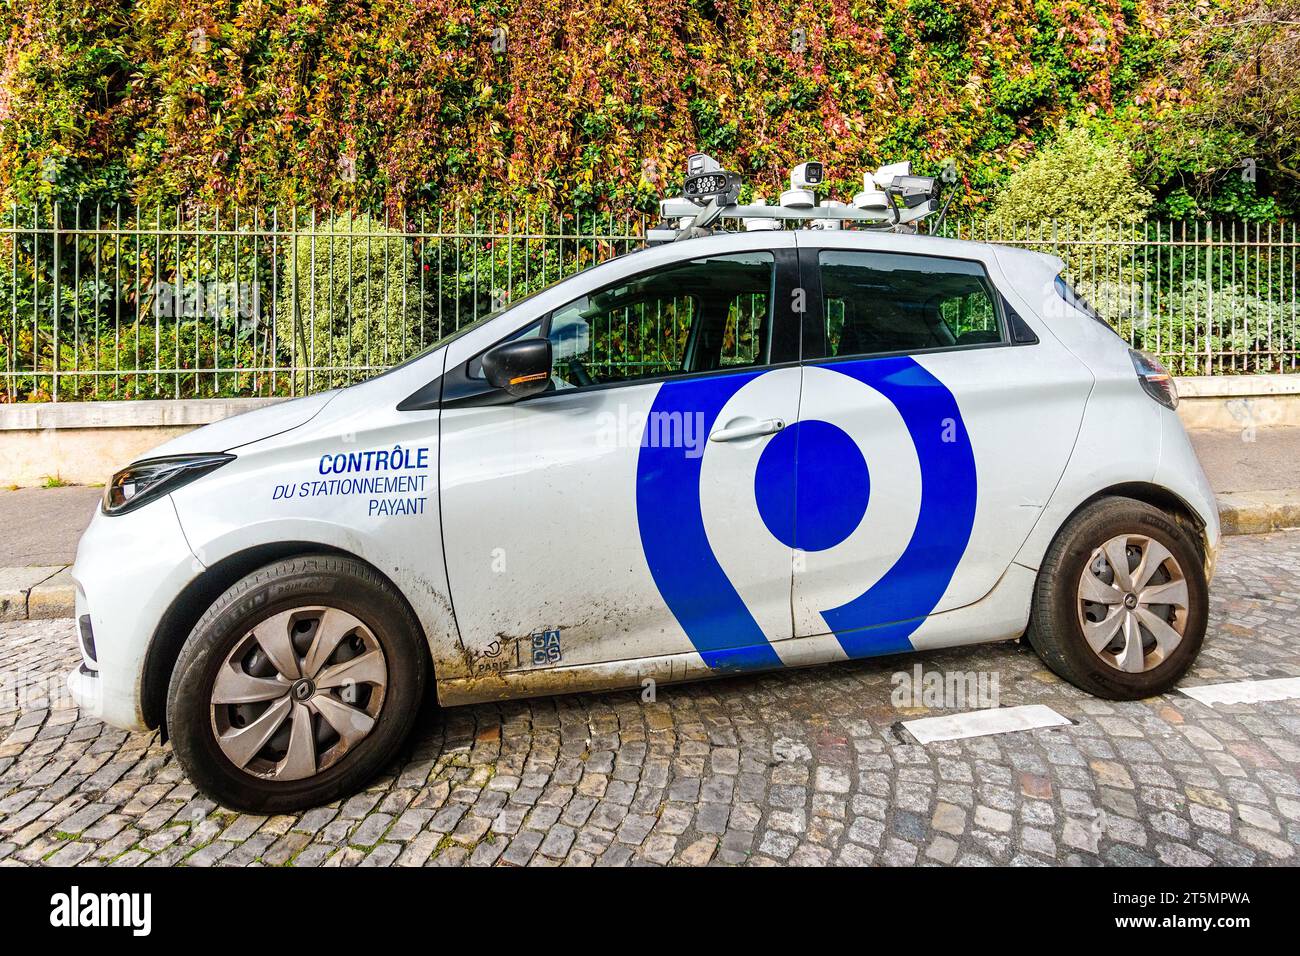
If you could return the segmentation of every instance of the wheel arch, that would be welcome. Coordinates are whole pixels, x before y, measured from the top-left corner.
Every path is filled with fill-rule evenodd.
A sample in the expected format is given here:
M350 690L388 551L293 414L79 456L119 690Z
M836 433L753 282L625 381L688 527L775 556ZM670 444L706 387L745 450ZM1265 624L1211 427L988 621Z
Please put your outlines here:
M1119 496L1133 498L1165 511L1189 529L1204 554L1207 548L1205 537L1206 522L1189 502L1167 487L1149 482L1127 482L1114 485L1102 490L1081 504L1080 508L1100 498Z
M1060 521L1051 538L1055 539L1080 511L1098 501L1110 497L1124 497L1140 501L1166 512L1189 531L1203 558L1208 560L1209 546L1206 536L1207 524L1193 506L1182 497L1165 486L1145 481L1132 481L1113 484L1094 492L1083 500Z
M346 557L364 564L388 583L397 594L420 631L421 642L432 683L433 663L428 641L419 619L406 596L383 571L359 556L342 548L311 541L282 541L253 546L227 556L208 567L187 584L174 599L162 616L150 642L143 669L140 699L142 715L147 726L160 728L163 740L167 739L166 700L172 673L183 646L196 624L216 599L239 580L257 569L278 561L309 554L325 554Z
M1195 574L1197 558L1208 563L1203 535L1196 532L1205 525L1196 508L1166 487L1148 482L1121 482L1099 490L1078 505L1057 529L1037 574L1025 638L1052 671L1080 689L1106 700L1133 700L1168 692L1191 666L1204 638L1209 606L1208 577ZM1079 580L1088 568L1100 573L1094 561L1108 542L1123 541L1125 552L1130 552L1131 538L1152 534L1154 528L1172 540L1166 556L1174 555L1187 582L1183 621L1173 644L1149 665L1146 636L1161 642L1147 622L1142 624L1141 666L1134 667L1111 660L1090 644L1080 604L1093 599L1084 596ZM1128 608L1142 608L1141 591L1150 574L1135 588L1112 581L1125 601L1100 599L1116 607L1107 609L1107 620L1115 621L1101 648L1108 649ZM1128 659L1133 633L1125 629L1122 657ZM1146 567L1144 557L1130 571ZM1169 534L1171 523L1180 533ZM1111 552L1106 550L1105 559L1109 564Z

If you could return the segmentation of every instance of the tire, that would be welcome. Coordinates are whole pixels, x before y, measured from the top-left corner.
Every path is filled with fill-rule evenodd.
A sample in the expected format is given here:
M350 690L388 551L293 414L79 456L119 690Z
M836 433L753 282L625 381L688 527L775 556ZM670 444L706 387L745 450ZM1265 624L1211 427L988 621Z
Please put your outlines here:
M197 788L226 807L264 813L292 811L326 803L360 789L392 760L412 729L426 690L427 662L421 630L405 602L388 582L362 562L342 556L317 553L268 564L240 580L219 597L190 632L172 672L166 706L167 724L178 760Z
M1139 700L1169 691L1187 673L1203 643L1208 613L1208 591L1204 555L1192 532L1166 512L1132 498L1108 497L1089 504L1074 515L1058 533L1047 552L1038 575L1033 596L1028 640L1045 664L1060 677L1095 696L1111 700ZM1127 577L1117 576L1103 547L1127 562ZM1114 636L1097 651L1088 642L1101 643L1114 627ZM1084 579L1085 570L1096 581ZM1135 634L1141 648L1134 650ZM1138 579L1149 577L1144 587Z

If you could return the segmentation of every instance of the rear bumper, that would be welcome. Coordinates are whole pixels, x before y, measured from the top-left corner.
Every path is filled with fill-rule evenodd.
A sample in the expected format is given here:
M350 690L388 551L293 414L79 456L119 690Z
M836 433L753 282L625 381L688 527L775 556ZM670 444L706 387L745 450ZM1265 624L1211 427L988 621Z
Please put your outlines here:
M1221 526L1216 497L1205 474L1179 416L1173 410L1162 410L1161 423L1162 429L1160 458L1153 478L1154 483L1169 490L1185 502L1197 515L1202 523L1206 556L1207 580L1212 577L1221 543Z
M72 574L76 589L76 609L81 664L67 676L70 694L84 712L126 730L149 730L142 709L145 666L150 645L163 615L181 589L203 569L184 538L171 497L150 503L134 512L110 518L98 512L80 542Z

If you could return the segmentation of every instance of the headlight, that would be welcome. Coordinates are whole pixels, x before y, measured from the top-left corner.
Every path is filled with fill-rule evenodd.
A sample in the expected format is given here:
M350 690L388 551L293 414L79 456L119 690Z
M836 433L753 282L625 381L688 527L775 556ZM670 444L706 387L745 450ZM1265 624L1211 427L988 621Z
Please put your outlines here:
M128 512L197 478L233 460L235 456L226 454L202 454L150 459L137 462L116 473L106 487L102 502L103 514L118 515Z

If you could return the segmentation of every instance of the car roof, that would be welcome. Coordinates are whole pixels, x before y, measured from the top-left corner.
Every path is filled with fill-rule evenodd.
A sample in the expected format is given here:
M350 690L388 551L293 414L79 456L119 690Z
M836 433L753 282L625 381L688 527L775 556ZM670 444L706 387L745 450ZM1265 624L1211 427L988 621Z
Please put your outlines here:
M993 255L1004 265L1037 270L1048 268L1054 273L1060 272L1064 265L1060 257L1008 244L968 240L949 237L866 229L848 229L830 230L798 229L745 232L735 231L720 231L707 236L683 240L667 245L685 255L697 249L701 255L714 254L718 245L731 246L739 241L751 248L762 248L764 236L795 236L796 245L806 248L846 248L877 252L893 252L981 260ZM634 250L616 258L626 260L664 246L656 245ZM732 242L717 242L728 237ZM749 242L739 240L743 235Z
M930 255L982 260L992 253L1003 263L1020 261L1040 267L1055 264L1059 270L1061 260L1057 257L1007 244L977 241L930 235L857 229L853 230L796 230L798 245L805 247L859 248L867 251Z

